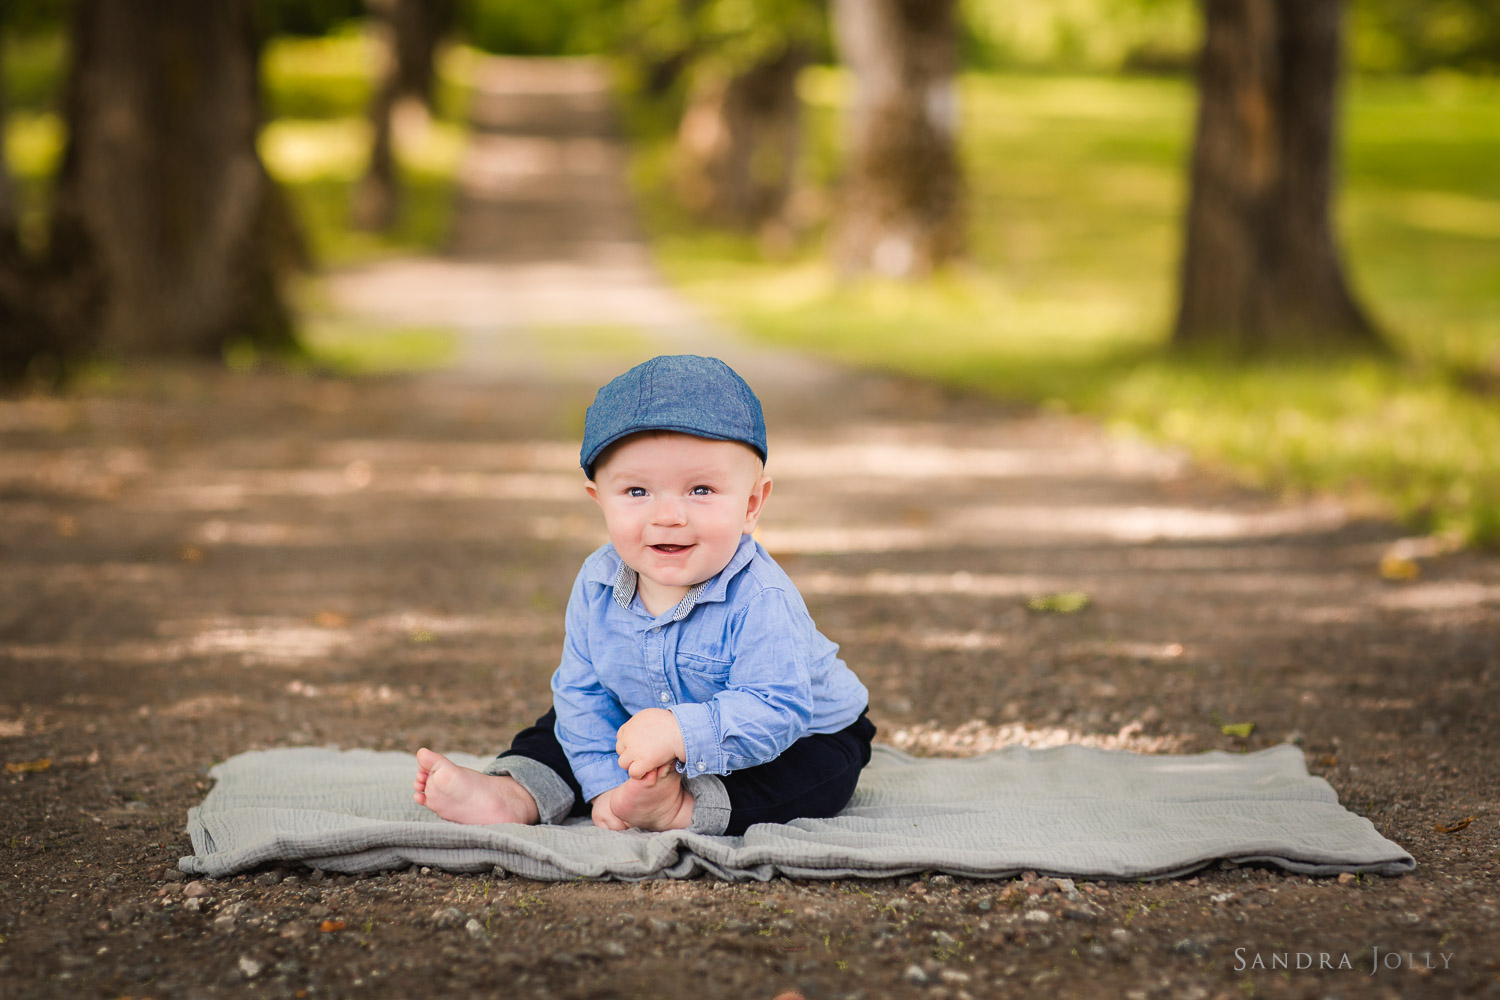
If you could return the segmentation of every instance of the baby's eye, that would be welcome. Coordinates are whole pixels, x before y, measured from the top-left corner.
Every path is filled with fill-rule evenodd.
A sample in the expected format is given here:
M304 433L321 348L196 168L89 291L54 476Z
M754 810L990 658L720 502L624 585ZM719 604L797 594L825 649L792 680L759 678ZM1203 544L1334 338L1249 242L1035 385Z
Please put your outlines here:
M693 487L690 491L690 495L697 496L704 496L711 495L714 491L712 487L702 485Z
M636 486L625 489L626 495L633 498L645 497L647 493L646 489L641 487Z

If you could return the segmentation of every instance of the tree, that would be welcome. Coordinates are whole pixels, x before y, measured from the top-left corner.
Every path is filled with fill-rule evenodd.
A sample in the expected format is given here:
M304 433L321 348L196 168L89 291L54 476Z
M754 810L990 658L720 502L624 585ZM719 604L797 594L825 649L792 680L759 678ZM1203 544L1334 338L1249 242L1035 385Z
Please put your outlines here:
M1210 344L1251 352L1292 347L1377 346L1381 339L1348 288L1330 222L1341 15L1339 0L1205 0L1206 28L1198 72L1200 98L1181 279L1181 298L1173 341L1180 346Z
M772 227L781 223L791 193L799 148L801 105L796 88L797 76L807 61L807 48L794 42L739 72L702 70L695 73L692 94L679 126L676 153L678 195L685 207L701 217L743 228Z
M386 54L385 65L370 108L372 143L368 169L354 193L353 222L362 228L379 230L391 227L397 218L399 195L393 148L395 131L413 132L417 129L397 127L402 120L422 125L433 112L437 49L442 38L452 26L454 11L452 0L369 0L369 6L378 16Z
M639 0L628 9L620 32L647 93L658 98L682 84L687 103L677 123L674 163L678 201L699 218L739 228L761 229L764 235L783 233L800 150L801 104L796 82L813 51L826 37L826 15L822 0Z
M100 0L75 0L72 15L72 53L64 103L68 140L54 193L46 251L0 265L0 297L25 334L25 352L10 361L12 376L26 354L67 358L97 350L118 356L189 355L220 357L226 344L239 340L281 350L295 343L280 289L282 275L295 260L295 227L257 154L255 140L259 124L258 59L249 0L159 0L151 5Z
M834 33L840 53L851 71L854 87L849 119L846 169L830 247L836 265L847 274L870 271L893 276L921 275L958 256L964 245L963 184L957 150L958 106L955 79L957 34L955 0L833 0Z

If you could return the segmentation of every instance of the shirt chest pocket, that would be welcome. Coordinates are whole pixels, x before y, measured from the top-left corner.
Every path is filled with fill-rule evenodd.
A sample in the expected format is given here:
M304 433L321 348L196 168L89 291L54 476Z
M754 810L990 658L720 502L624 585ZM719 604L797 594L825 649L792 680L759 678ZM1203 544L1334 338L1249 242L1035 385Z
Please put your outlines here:
M732 661L726 651L716 648L693 648L679 647L675 659L680 680L692 700L706 700L727 687Z

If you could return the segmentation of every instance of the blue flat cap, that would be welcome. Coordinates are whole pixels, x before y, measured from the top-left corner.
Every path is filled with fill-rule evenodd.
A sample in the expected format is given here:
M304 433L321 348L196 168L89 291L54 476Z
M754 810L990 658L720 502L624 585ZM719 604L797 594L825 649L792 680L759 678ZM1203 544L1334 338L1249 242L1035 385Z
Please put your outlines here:
M691 355L658 356L627 371L601 388L586 413L580 465L591 480L594 476L594 464L605 448L631 434L648 430L672 431L710 439L742 442L757 451L764 462L767 454L766 431L761 404L747 383L720 359Z

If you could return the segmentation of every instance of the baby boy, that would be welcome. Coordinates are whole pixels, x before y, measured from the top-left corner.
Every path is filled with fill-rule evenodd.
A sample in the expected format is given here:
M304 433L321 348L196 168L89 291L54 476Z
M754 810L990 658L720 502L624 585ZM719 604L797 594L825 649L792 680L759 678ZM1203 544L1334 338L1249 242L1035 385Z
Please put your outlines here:
M737 836L752 824L831 816L846 806L869 755L874 728L865 715L869 693L816 628L794 584L751 535L772 491L761 403L744 380L717 358L660 356L637 366L601 388L586 414L581 460L588 495L601 507L610 542L585 559L570 596L561 662L552 679L553 707L482 771L465 768L428 749L419 750L414 799L448 820L469 824L554 823L586 814L605 829L687 830Z

